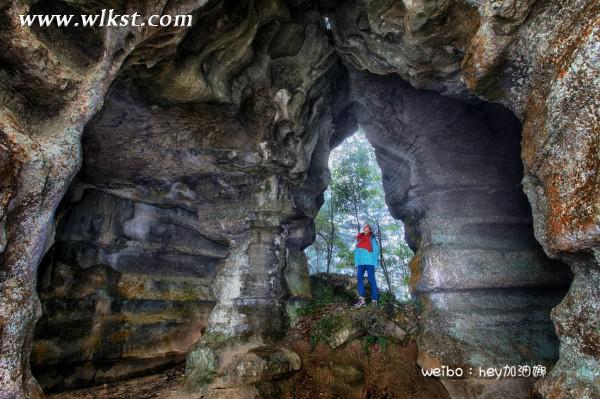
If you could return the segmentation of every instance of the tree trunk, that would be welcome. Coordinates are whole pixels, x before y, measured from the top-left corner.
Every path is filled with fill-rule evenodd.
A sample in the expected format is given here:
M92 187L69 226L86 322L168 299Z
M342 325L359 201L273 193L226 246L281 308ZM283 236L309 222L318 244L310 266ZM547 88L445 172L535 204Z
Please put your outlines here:
M333 202L332 193L330 193L330 199L329 203L330 211L330 234L328 242L327 253L327 272L329 275L333 251L333 246L335 230L334 221L334 217Z
M358 215L358 205L356 201L354 203L354 215L356 220L357 230L359 233L361 229L360 227L360 223Z
M410 272L408 267L408 263L405 259L404 257L403 259L402 257L400 267L401 265L401 269L403 281L404 284L404 279L408 276L410 276ZM400 228L400 223L398 223L398 234L400 238L401 236L403 241L404 239L404 230Z
M317 271L320 272L320 268L319 255L320 251L319 250L315 248L316 252L316 257L317 261L316 263L317 267Z
M389 273L385 264L385 260L383 254L383 249L381 233L380 224L379 220L376 220L377 232L376 236L377 238L380 250L379 252L380 258L380 262L388 288L389 292L393 295L393 291L390 279Z

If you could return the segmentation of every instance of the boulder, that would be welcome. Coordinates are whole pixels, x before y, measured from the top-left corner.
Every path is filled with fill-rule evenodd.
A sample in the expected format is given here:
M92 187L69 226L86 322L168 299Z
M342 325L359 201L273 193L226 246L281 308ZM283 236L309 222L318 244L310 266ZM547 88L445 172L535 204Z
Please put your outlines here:
M331 373L335 376L336 380L349 385L356 385L361 383L364 379L363 372L352 366L346 365L336 364L332 364L328 366Z
M288 376L292 373L301 369L301 361L299 356L294 352L288 349L263 346L254 348L243 354L234 355L228 364L221 368L210 385L212 389L219 389L258 384L258 383L271 381Z

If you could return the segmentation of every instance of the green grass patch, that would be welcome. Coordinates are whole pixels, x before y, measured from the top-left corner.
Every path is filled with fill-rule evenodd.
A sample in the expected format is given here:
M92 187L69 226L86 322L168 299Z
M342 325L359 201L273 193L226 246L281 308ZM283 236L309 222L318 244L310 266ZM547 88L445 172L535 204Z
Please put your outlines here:
M315 323L311 330L310 337L310 347L311 351L314 351L318 343L327 339L331 334L336 323L335 317L325 317L315 322Z
M316 284L313 288L313 298L307 305L298 309L296 314L300 317L313 314L326 305L338 303L348 303L348 298L339 295L332 286L324 284Z

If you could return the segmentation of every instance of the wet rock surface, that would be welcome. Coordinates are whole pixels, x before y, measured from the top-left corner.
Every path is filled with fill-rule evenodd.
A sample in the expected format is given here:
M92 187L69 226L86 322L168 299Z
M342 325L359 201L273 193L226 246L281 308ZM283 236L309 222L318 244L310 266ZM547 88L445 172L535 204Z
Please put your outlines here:
M329 179L327 164L330 149L361 123L376 149L390 209L407 224L408 240L417 251L413 264L413 285L424 303L423 330L419 343L419 358L474 363L494 358L555 362L554 329L561 343L558 363L535 387L541 396L557 398L598 396L598 253L599 249L598 62L599 5L593 1L357 1L92 1L0 1L0 217L0 397L37 397L42 393L31 371L30 354L39 374L66 364L71 371L43 384L66 384L69 375L91 383L102 362L112 363L105 375L112 378L136 373L145 358L150 369L184 353L202 333L228 337L230 345L207 346L216 356L216 373L234 355L273 344L286 333L289 314L311 299L304 250L312 241L314 219ZM195 13L193 28L142 28L70 30L27 28L18 23L19 13L92 13L107 7L136 10L145 15ZM483 395L475 381L457 388L446 384L452 395ZM574 278L565 299L557 306L571 277L559 260L569 264ZM485 341L471 328L484 325L490 338ZM66 328L72 334L63 341L60 336ZM33 338L42 307L45 313ZM238 395L253 395L240 386ZM509 110L479 100L501 103ZM490 386L487 393L505 389Z

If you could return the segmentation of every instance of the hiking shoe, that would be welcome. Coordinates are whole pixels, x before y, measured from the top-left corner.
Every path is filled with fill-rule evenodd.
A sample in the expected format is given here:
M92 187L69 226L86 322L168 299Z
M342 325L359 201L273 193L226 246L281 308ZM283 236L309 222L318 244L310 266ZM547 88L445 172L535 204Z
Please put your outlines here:
M378 303L378 302L377 300L373 300L372 299L371 304L376 307Z
M359 299L353 306L353 308L359 308L365 306L365 299L363 297L359 297Z

